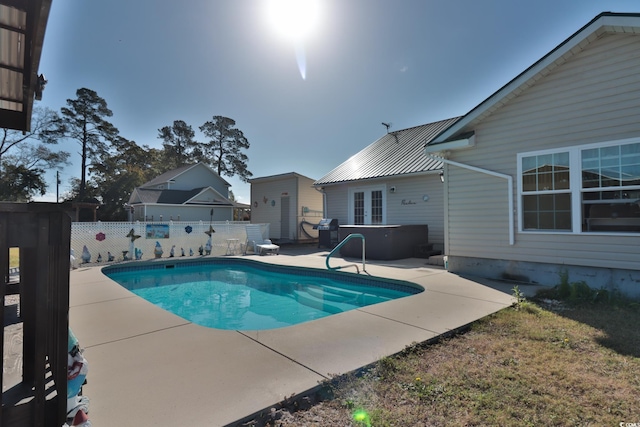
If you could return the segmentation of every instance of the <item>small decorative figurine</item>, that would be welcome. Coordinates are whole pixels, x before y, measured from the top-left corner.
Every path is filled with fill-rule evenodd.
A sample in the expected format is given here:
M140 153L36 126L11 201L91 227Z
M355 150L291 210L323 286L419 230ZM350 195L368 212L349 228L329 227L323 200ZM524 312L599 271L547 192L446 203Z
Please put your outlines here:
M157 240L156 242L154 252L156 258L161 258L163 253L163 250L159 242Z
M84 245L81 257L83 263L89 263L91 259L91 254L90 254L86 245Z

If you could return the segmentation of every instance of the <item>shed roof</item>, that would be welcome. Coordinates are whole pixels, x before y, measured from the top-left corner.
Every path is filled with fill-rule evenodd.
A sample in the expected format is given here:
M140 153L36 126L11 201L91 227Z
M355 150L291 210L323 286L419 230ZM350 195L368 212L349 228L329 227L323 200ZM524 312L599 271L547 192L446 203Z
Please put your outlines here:
M259 183L263 182L276 181L284 179L292 178L296 177L310 180L314 180L313 179L295 172L290 172L274 175L261 177L253 178L248 181L250 183Z
M623 13L603 12L597 16L543 57L521 73L477 106L430 141L424 141L430 146L432 151L437 151L439 145L453 140L464 139L463 134L468 132L478 123L503 106L557 67L564 63L571 57L585 49L590 43L608 33L625 33L640 34L640 13Z
M25 131L30 131L33 100L41 98L43 88L45 83L44 76L38 76L38 71L46 27L52 0L0 0L0 127Z
M442 162L428 159L424 154L424 144L429 141L460 118L457 117L388 133L353 156L315 182L315 186L382 177L386 177L438 170L442 168Z

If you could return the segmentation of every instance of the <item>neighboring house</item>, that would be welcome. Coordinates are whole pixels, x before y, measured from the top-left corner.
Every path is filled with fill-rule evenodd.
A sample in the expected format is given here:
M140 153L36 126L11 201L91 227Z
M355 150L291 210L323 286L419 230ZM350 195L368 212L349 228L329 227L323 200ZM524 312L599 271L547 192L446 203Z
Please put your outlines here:
M317 225L322 217L322 194L315 190L312 179L294 172L270 176L250 179L251 189L251 223L269 223L269 238L281 242L292 241L296 242L318 238L318 232L313 229L313 225Z
M602 13L431 141L426 147L427 158L445 162L445 245L449 271L499 278L507 278L552 285L560 283L561 275L568 274L569 282L584 281L594 287L620 290L635 296L640 296L640 72L640 14Z
M234 203L228 199L230 184L222 178L207 165L200 163L183 166L163 174L135 189L130 197L129 204L132 221L166 221L170 220L179 221L218 221L233 220ZM213 217L211 214L213 208Z
M432 243L441 250L444 242L443 187L440 177L443 162L427 158L424 154L424 142L430 140L455 122L458 118L454 118L388 133L353 156L313 184L324 192L326 217L338 219L340 225L428 225L428 236L420 243Z

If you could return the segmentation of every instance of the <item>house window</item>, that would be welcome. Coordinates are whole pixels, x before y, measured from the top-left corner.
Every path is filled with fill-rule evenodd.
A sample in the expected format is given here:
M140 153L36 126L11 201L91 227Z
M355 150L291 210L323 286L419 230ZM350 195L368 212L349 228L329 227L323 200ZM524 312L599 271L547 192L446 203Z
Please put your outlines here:
M519 183L521 230L526 231L567 231L575 233L640 233L640 138L627 140L585 145L551 151L518 154Z
M361 187L349 189L349 223L356 225L365 225L386 224L385 191L385 186L373 186L371 187Z
M570 189L569 152L554 153L521 157L522 171L522 180L523 230L571 230L571 196Z
M591 148L581 150L582 198L583 232L640 232L640 142L628 144Z

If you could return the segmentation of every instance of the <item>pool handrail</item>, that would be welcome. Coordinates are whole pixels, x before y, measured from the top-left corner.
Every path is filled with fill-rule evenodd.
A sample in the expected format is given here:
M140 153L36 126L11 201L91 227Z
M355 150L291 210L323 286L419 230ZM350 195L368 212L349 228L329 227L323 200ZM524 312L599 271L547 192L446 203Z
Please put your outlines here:
M357 264L350 264L342 266L332 267L329 265L329 261L332 255L337 251L352 238L362 238L362 268L363 272L366 272L365 257L365 238L363 234L357 233L352 233L347 236L327 255L326 260L326 265L327 269L332 270L337 270L346 267L354 266L359 274L360 272Z

